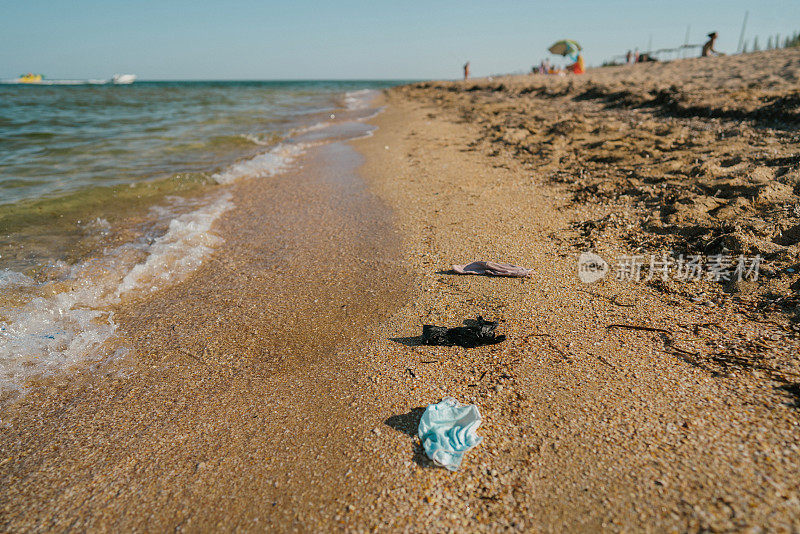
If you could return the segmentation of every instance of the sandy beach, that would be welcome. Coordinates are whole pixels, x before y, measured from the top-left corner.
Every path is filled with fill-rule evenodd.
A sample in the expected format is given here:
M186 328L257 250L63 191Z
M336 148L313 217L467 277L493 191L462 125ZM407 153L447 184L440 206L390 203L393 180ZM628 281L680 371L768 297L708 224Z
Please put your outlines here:
M0 528L5 531L398 531L467 532L524 531L800 531L798 272L800 232L798 147L800 53L797 49L591 70L584 76L519 76L403 86L383 92L371 136L311 148L296 169L268 180L241 180L231 190L236 207L222 216L213 228L225 241L188 280L115 309L125 356L41 380L22 397L0 408ZM743 281L619 280L613 271L603 280L587 285L578 278L578 256L592 250L614 266L625 255L693 254L763 256L760 277ZM423 408L448 395L480 407L482 441L455 474L431 465L415 433ZM506 342L472 349L420 345L422 324L454 326L478 315L499 321ZM450 267L476 260L510 262L534 270L527 279L453 275Z

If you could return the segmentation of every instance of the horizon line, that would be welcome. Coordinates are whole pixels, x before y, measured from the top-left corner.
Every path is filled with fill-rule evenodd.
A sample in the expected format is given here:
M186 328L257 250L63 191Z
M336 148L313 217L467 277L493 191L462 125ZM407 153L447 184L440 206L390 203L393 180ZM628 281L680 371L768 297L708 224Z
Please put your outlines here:
M425 81L434 79L432 78L216 78L158 78L146 79L137 77L136 83L147 82L358 82L377 81L381 82L412 81ZM83 81L112 79L110 78L56 78L42 77L46 81ZM3 81L19 79L19 75L14 77L4 77L0 78Z

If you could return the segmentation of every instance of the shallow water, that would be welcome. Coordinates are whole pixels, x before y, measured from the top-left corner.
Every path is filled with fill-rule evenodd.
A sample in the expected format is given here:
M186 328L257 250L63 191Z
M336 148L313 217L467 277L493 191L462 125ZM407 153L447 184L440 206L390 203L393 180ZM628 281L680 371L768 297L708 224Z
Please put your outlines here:
M258 152L260 147L273 145L291 129L304 124L309 114L327 111L358 101L358 90L391 85L383 82L145 82L127 86L44 86L0 85L0 159L4 163L0 171L0 205L23 200L49 198L89 187L118 185L183 173L203 173L214 172L233 159Z
M9 163L0 169L0 393L22 387L27 379L63 370L75 363L105 356L104 348L116 332L114 307L178 283L201 266L222 240L211 228L219 217L234 207L228 188L242 179L267 178L289 170L310 146L369 133L359 122L377 111L368 105L376 89L391 84L380 82L227 82L223 83L147 83L124 86L44 87L0 86L0 157Z

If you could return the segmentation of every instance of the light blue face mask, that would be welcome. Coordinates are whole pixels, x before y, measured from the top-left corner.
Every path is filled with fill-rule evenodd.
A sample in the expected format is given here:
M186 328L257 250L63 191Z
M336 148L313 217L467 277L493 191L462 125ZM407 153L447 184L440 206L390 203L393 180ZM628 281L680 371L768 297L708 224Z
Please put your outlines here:
M427 455L433 460L436 465L444 467L451 471L457 470L460 466L465 453L479 444L484 439L475 432L483 421L476 405L464 405L451 397L446 397L440 403L429 405L422 416L418 430L418 434Z

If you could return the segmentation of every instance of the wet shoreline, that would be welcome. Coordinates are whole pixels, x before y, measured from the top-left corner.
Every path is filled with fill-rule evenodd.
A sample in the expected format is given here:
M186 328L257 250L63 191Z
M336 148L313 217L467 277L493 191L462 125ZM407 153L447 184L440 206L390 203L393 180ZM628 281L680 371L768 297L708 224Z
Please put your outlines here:
M72 195L70 202L48 207L48 203L12 209L9 213L19 212L0 223L7 233L0 241L0 401L24 391L25 381L68 371L74 365L85 361L96 365L115 351L117 328L114 309L152 296L157 291L179 283L204 264L225 238L217 235L214 222L240 202L230 197L242 181L269 181L292 171L306 154L318 148L371 134L371 129L362 120L378 111L369 105L375 91L363 90L340 95L340 107L333 113L305 114L306 125L285 133L281 141L246 159L242 159L197 183L155 181L111 191L113 202L89 193ZM266 210L273 200L261 195ZM247 199L260 194L257 190L241 197ZM238 243L245 251L248 243Z

